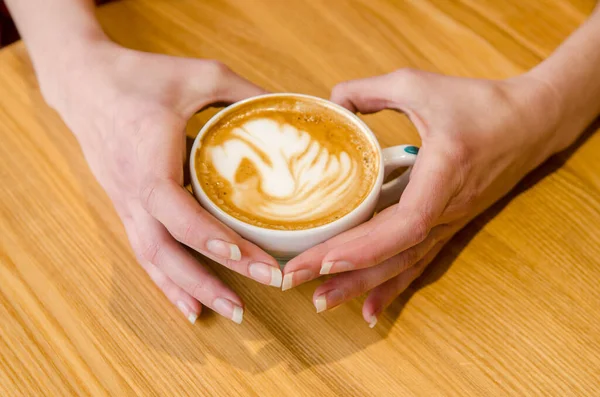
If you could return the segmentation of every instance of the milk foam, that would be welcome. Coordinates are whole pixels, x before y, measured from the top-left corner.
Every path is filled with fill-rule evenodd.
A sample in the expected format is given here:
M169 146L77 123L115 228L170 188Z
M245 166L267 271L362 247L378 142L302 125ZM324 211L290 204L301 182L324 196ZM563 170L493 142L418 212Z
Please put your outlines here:
M332 154L319 142L308 133L289 124L280 122L267 118L259 118L251 120L232 130L231 137L220 144L209 147L210 158L216 171L231 185L232 203L243 211L268 219L297 222L309 221L329 214L339 207L340 200L352 192L352 185L360 175L358 162L346 153ZM240 182L236 180L236 175L244 159L251 162L257 172L256 176Z

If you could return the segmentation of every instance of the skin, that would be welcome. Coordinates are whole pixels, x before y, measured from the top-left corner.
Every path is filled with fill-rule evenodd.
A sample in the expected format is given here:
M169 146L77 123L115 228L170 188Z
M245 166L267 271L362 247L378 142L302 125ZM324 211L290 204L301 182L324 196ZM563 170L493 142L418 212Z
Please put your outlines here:
M422 145L408 185L399 202L378 214L369 221L305 252L289 262L284 270L284 285L287 289L324 274L335 274L316 289L313 298L317 311L326 310L368 292L363 308L363 318L373 327L384 309L418 277L450 238L476 216L506 194L528 173L552 155L572 144L585 128L600 113L600 70L597 66L600 62L600 13L597 8L588 21L576 32L547 60L524 75L502 81L467 79L405 69L386 75L342 83L333 89L331 99L353 111L365 114L391 109L405 113L416 126L422 139Z
M504 81L464 79L405 69L387 75L343 83L334 88L331 99L355 112L372 113L388 108L406 113L416 125L422 138L422 148L410 182L399 203L378 214L372 220L307 251L288 263L284 271L286 289L318 277L319 273L336 274L316 289L313 299L318 311L326 310L369 291L362 315L373 326L381 312L420 274L448 240L468 222L513 188L521 178L553 154L569 146L600 111L600 52L600 15L598 11L548 59L526 74ZM206 270L186 246L242 274L268 285L281 286L281 273L274 259L208 215L183 188L184 123L196 111L215 102L232 102L264 92L217 61L170 57L133 51L114 44L103 33L94 16L91 0L6 0L28 49L45 99L60 114L79 141L94 175L105 189L122 220L138 260L161 290L194 323L203 304L239 323L243 317L243 302L239 296Z
M30 52L45 100L58 112L77 138L93 173L112 201L124 225L131 244L139 262L156 284L193 324L196 320L203 304L233 321L242 322L243 301L237 294L206 269L200 260L191 255L187 247L241 274L264 284L280 287L281 272L275 259L209 215L182 186L186 122L196 111L214 103L229 103L264 93L262 89L235 74L224 65L216 61L172 57L130 50L111 42L101 30L93 14L93 3L85 0L8 0L8 5Z

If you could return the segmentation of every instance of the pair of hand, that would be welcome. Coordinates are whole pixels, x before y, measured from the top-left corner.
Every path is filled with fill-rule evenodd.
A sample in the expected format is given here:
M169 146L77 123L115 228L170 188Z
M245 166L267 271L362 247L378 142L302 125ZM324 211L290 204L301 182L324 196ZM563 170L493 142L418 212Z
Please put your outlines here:
M384 109L393 109L406 113L417 127L422 139L422 147L409 184L399 203L379 213L371 220L305 252L288 263L282 276L276 260L209 215L182 186L186 121L198 110L214 103L228 103L264 93L262 89L235 74L219 62L142 53L103 42L91 47L53 81L41 79L41 87L46 99L61 115L78 139L92 171L111 199L122 221L139 262L158 286L192 323L204 305L238 323L243 319L243 303L238 295L212 274L187 251L186 246L239 273L267 285L290 288L325 274L337 274L317 288L313 300L318 311L326 310L369 291L363 310L364 319L374 326L379 314L419 275L448 239L475 216L505 194L528 172L555 151L550 139L556 121L539 116L557 105L551 89L528 75L505 81L463 79L404 69L382 76L339 84L334 88L331 99L355 112L372 113Z

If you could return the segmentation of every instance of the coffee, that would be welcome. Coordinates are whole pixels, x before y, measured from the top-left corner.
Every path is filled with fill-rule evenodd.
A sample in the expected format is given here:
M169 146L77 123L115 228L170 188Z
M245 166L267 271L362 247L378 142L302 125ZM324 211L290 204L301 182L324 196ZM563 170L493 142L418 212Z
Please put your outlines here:
M202 188L210 200L226 213L246 223L264 228L284 230L298 230L312 228L330 223L346 215L358 206L372 190L379 172L379 152L370 138L357 123L347 116L320 102L309 98L291 96L269 97L239 106L216 121L203 137L195 154L195 170Z

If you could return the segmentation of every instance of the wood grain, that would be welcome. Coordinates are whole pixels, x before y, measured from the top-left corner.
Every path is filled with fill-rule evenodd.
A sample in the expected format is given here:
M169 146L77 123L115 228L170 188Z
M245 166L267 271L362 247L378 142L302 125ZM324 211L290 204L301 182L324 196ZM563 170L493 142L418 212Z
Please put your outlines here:
M23 44L16 44L0 51L0 396L126 395L317 396L553 395L568 396L600 395L600 289L600 135L591 133L573 149L550 160L520 184L515 193L482 215L452 240L420 280L392 305L372 331L364 325L358 300L323 315L315 315L310 297L318 281L286 293L260 286L224 269L214 269L245 298L248 312L241 327L207 312L194 327L164 298L136 263L113 207L90 174L73 136L42 100ZM586 18L596 2L589 0L422 0L400 1L368 0L209 0L125 0L100 8L99 17L110 36L128 47L167 54L220 59L244 76L273 91L297 91L326 97L333 85L343 80L379 74L408 66L455 75L500 78L518 74L542 60ZM385 145L419 141L415 130L401 115L385 112L364 118ZM201 114L188 124L191 136L209 115Z

